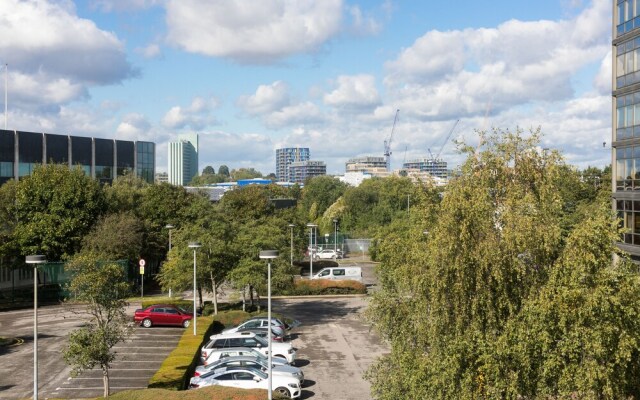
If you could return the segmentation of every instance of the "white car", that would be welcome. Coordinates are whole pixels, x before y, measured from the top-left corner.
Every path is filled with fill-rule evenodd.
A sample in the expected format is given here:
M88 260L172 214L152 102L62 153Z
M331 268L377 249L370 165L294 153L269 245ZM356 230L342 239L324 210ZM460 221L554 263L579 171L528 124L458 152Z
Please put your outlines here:
M201 376L192 378L190 382L190 389L214 385L226 386L244 389L259 389L268 390L268 374L262 371L253 368L241 367L230 367L217 369ZM299 398L301 394L300 382L295 378L279 375L274 373L272 377L272 389L276 392L290 398Z
M223 333L232 333L241 331L246 329L261 328L266 328L268 324L268 317L254 317L247 320L239 325L238 326L223 330L222 334ZM275 335L283 337L286 333L284 323L277 319L272 317L271 322L272 331Z
M247 347L255 349L263 354L268 356L268 344L266 340L258 336L252 332L239 332L235 333L224 333L217 335L212 335L209 342L202 347L201 354L201 358L204 362L213 350L224 348L239 347ZM278 357L284 359L290 364L294 363L297 353L290 342L272 342L273 357Z
M330 249L325 249L316 253L314 256L315 259L331 259L335 260L335 259L339 258L339 254L334 250Z
M208 359L202 360L204 367L219 360L226 357L243 356L251 356L257 358L261 360L266 360L269 358L257 350L251 348L243 347L239 347L237 348L223 348L209 351ZM273 365L288 365L288 363L285 359L277 357L272 358Z
M194 377L200 377L210 372L221 368L240 367L250 367L267 372L268 368L268 359L261 355L261 359L255 356L235 356L222 358L205 366L198 366L195 371ZM274 375L280 375L292 377L298 379L301 386L304 381L304 374L300 368L291 366L290 365L274 364L272 358L272 370Z

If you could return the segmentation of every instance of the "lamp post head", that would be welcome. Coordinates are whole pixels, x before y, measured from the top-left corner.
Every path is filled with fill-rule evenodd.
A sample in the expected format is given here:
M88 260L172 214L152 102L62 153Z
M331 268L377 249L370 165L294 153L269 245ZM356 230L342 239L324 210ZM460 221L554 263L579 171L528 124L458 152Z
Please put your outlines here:
M311 223L307 223L306 226L312 228L316 227L319 225Z
M259 257L261 259L273 259L278 258L279 255L279 251L277 250L262 250L261 252L260 250Z
M47 262L46 257L45 255L27 255L25 258L25 262L28 264L40 264L45 263Z
M165 227L165 228L170 230L175 228L173 225L169 224L168 223Z
M200 246L202 245L198 242L189 242L188 245L188 247L194 249L202 247Z
M336 223L339 221L337 219L333 219L333 222Z
M291 228L295 227L295 224L289 224L288 226Z

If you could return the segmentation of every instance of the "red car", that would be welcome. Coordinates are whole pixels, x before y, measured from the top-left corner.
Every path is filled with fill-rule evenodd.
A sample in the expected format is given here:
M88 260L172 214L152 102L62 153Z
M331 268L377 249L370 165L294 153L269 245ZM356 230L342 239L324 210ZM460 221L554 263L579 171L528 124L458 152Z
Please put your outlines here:
M188 327L193 316L178 307L171 305L158 304L150 306L145 309L136 309L134 316L134 322L138 323L142 326L148 328L154 325L173 325L177 326Z

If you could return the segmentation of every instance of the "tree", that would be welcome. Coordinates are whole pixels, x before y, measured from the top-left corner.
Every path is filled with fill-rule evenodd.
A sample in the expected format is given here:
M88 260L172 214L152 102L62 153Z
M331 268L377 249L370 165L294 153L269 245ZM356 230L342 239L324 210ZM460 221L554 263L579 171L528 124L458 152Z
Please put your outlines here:
M90 318L86 325L71 333L68 344L64 350L63 355L65 362L72 367L71 376L76 376L85 370L99 366L103 375L104 398L109 395L109 370L117 354L111 349L118 343L125 339L129 333L129 317L125 314L126 298L129 292L129 286L125 278L125 272L120 265L108 262L104 263L98 261L95 255L88 254L74 258L66 267L74 276L70 283L69 289L75 296L78 301L87 302L87 312Z
M84 237L82 251L95 254L104 259L118 260L123 259L138 261L143 248L144 230L144 223L131 212L123 212L121 213L108 215L102 218L86 236Z
M203 169L202 174L203 175L214 175L215 173L215 171L213 167L211 166L207 166Z
M347 187L346 184L333 177L327 176L318 176L308 180L304 187L302 199L300 203L301 211L302 215L308 215L314 203L316 204L315 211L315 215L322 215L325 211L330 206L343 195Z
M381 287L372 300L369 315L378 330L391 344L392 352L377 362L368 372L376 398L457 398L567 398L570 393L590 395L586 375L607 380L611 365L599 370L582 362L568 362L565 369L551 351L549 363L528 356L537 354L547 337L554 337L554 343L578 343L572 338L576 333L600 343L596 338L604 331L630 332L630 325L626 322L638 312L627 294L615 317L589 318L596 308L608 312L601 300L587 304L581 330L554 330L553 317L561 324L581 319L569 305L549 307L547 316L541 313L518 324L518 318L525 318L530 300L542 293L558 294L557 280L553 278L558 266L567 265L557 259L567 253L565 229L566 204L572 196L563 189L572 178L557 152L539 152L539 130L526 137L520 132L496 131L489 135L481 133L481 147L463 146L461 150L468 155L458 177L452 180L440 204L427 201L414 209L421 217L403 233L400 228L383 238L377 250L382 263L378 270L381 277ZM608 270L614 234L600 240L582 235L582 248L572 252L575 258L571 266L579 271L578 266ZM630 360L623 369L627 375L637 372L635 365L639 353L634 336L619 355ZM519 340L532 346L525 351L498 353L496 343L516 347ZM538 327L538 336L527 330L534 318L543 319L554 333ZM616 279L592 286L589 290L610 293ZM566 386L561 391L553 388L560 376L578 378L565 380ZM532 392L521 381L549 387L543 391ZM541 379L527 380L531 370ZM563 357L577 357L577 353L563 352ZM575 279L589 279L588 275L578 274ZM596 358L607 363L615 357ZM514 361L505 367L504 360Z
M97 181L86 175L78 168L69 169L66 165L49 164L44 166L37 166L32 175L21 178L16 187L14 212L17 221L14 228L13 239L24 254L45 254L49 260L61 260L74 254L79 250L82 238L105 211L106 205L104 193Z
M224 165L221 165L218 170L218 174L221 175L228 177L230 176L229 170L228 166Z
M253 168L241 168L237 170L233 169L231 172L231 180L236 181L246 179L262 178L262 174L258 171Z

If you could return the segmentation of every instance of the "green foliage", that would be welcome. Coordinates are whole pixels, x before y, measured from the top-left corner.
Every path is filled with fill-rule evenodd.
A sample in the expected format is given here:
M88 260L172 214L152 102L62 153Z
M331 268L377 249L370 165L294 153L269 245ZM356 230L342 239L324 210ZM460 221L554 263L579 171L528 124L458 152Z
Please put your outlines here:
M214 175L215 173L215 171L213 167L211 166L207 166L203 169L202 174L203 175Z
M208 185L225 182L228 177L224 175L218 174L204 174L197 176L193 177L190 183L191 186L201 186Z
M75 297L77 301L86 302L87 312L90 318L86 325L70 334L68 346L63 351L64 361L72 367L72 375L75 376L85 370L99 366L103 373L104 393L105 398L109 393L109 379L108 372L116 356L112 349L115 345L126 338L129 333L128 317L125 312L126 298L129 291L129 286L125 279L125 272L118 264L98 261L95 255L89 254L81 256L77 256L67 265L67 269L73 276L68 289Z
M279 295L323 295L346 294L367 294L366 286L361 282L350 280L335 280L317 279L315 280L300 280L296 281L293 287L282 290L275 291L274 294Z
M197 317L196 336L191 329L186 329L176 347L163 362L161 366L150 380L148 388L159 388L175 390L181 390L186 389L189 380L192 376L199 361L200 355L199 349L208 340L210 336L221 332L224 326L210 317Z
M397 219L381 231L375 248L381 289L374 294L368 314L380 333L391 343L392 352L375 363L367 372L376 399L416 398L615 398L638 397L636 379L639 357L636 320L640 309L637 276L624 257L615 267L610 264L617 233L603 192L582 184L580 174L566 166L557 152L539 152L539 131L525 138L520 132L496 131L490 135L481 134L481 148L461 147L468 156L457 178L451 181L441 202L433 191L421 191L406 225ZM366 187L364 193L344 194L348 206L359 195L358 203L380 204L380 192ZM387 210L368 217L374 221L395 208L389 200Z
M87 176L79 169L71 169L63 165L50 164L45 166L37 166L32 175L24 177L16 184L14 206L11 210L16 221L13 232L13 239L23 255L28 254L45 254L49 260L60 260L75 254L79 249L82 238L90 229L106 208L105 197L97 181Z
M101 259L108 259L117 260L126 259L131 261L139 259L143 245L143 239L144 227L143 222L130 212L111 214L101 218L91 231L83 239L82 251L96 253Z
M320 176L309 179L305 184L302 198L300 205L301 215L308 216L308 221L315 221L317 216L321 215L337 200L341 197L347 188L346 184L333 177L327 176Z
M228 177L230 176L229 170L228 166L224 165L221 165L218 170L218 174Z
M247 179L262 178L262 173L258 171L253 168L241 168L237 169L233 169L230 174L232 181L235 181Z

